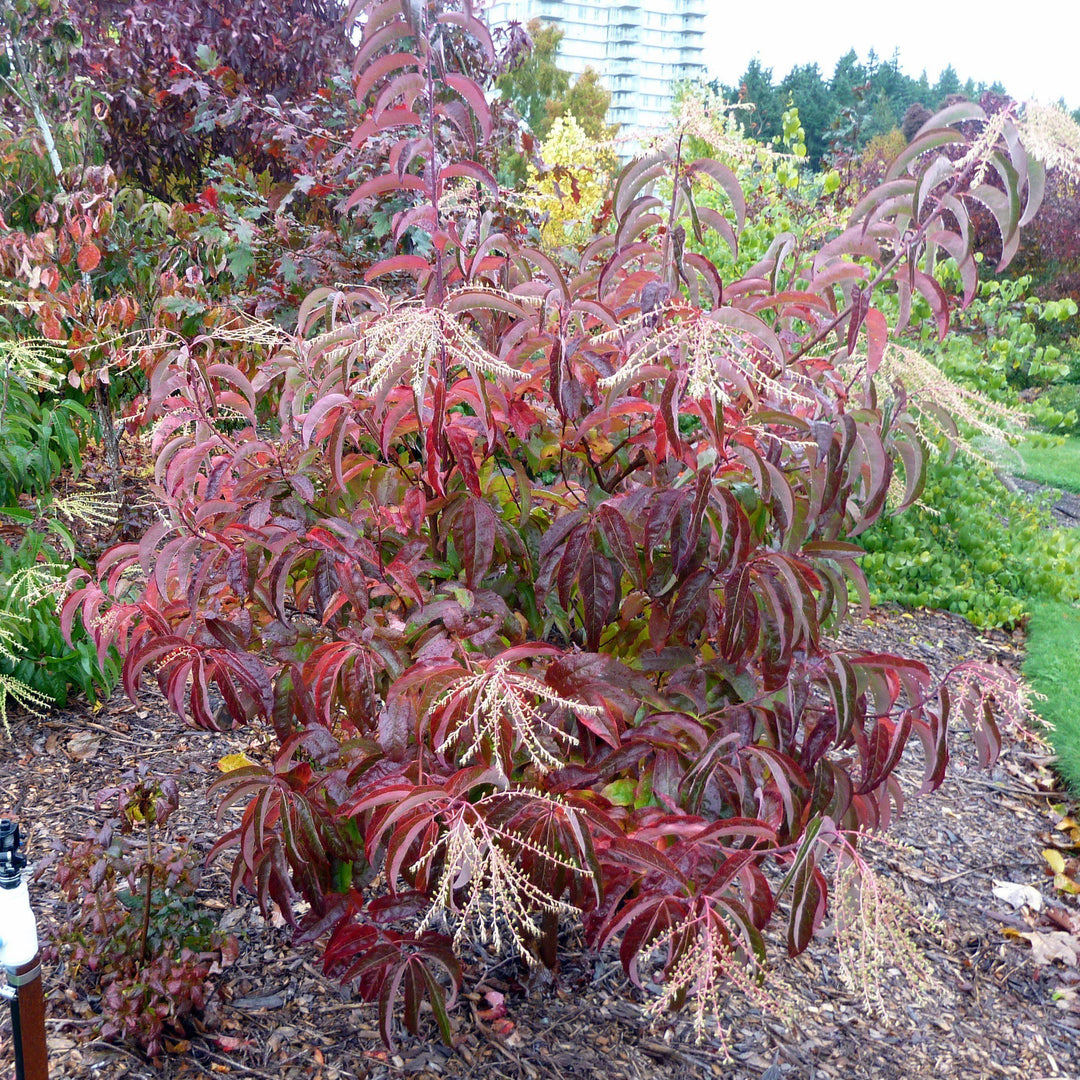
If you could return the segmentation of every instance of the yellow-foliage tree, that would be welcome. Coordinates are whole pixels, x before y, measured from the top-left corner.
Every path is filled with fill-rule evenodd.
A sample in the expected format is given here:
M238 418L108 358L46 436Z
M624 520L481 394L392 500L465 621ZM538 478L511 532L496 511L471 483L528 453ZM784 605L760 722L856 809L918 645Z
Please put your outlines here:
M609 179L607 170L613 156L609 144L590 139L572 115L556 118L540 152L545 167L542 171L530 163L527 200L542 217L541 237L545 247L556 248L579 242L592 235L591 219L601 210Z

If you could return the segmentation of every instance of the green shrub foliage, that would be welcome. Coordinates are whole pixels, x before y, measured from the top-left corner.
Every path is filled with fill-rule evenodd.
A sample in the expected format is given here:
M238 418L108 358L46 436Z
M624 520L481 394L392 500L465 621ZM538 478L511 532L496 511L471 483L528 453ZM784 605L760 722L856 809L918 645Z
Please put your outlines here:
M957 332L941 343L924 342L925 349L944 374L1001 403L1017 406L1022 390L1030 401L1026 408L1036 425L1052 430L1069 430L1080 422L1068 391L1062 393L1061 384L1072 380L1074 370L1080 370L1076 341L1069 338L1078 310L1073 299L1043 300L1030 292L1031 278L1025 275L1012 280L981 281L977 297L955 320Z
M58 705L66 704L70 688L77 687L92 701L108 697L120 676L115 651L98 656L93 642L79 626L68 627L68 641L60 622L58 607L63 595L70 563L53 549L39 532L27 529L18 545L0 544L0 582L3 588L3 599L0 603L0 674L11 677Z
M421 229L431 243L385 257L354 287L311 292L294 329L250 331L273 355L254 372L232 362L237 335L172 352L150 375L157 476L167 515L138 542L111 550L64 608L101 642L119 646L128 694L152 671L177 712L215 728L214 687L233 722L268 724L280 743L274 763L230 772L218 786L243 819L214 848L235 851L231 878L292 920L303 897L302 935L326 941L325 964L379 1004L383 1036L391 1039L397 998L413 1032L426 998L445 1038L470 936L553 967L560 917L580 919L590 946L616 941L631 979L659 951L660 1008L694 999L698 1028L732 982L755 992L769 925L778 924L792 954L803 951L829 911L860 910L878 925L862 956L873 968L894 924L861 889L854 830L884 828L904 800L893 770L912 736L925 747L925 791L943 780L950 713L965 715L985 761L995 758L1000 732L975 679L954 699L920 662L829 646L822 627L848 616L848 585L864 590L854 538L882 516L896 460L903 459L907 505L922 491L925 453L903 398L874 381L890 329L877 297L895 295L901 323L920 294L944 336L950 304L928 265L940 253L954 257L969 299L977 284L965 226L985 169L999 176L1010 197L990 199L1007 255L1038 202L1037 172L1011 127L986 140L978 106L958 106L930 120L839 232L813 251L777 243L742 279L726 281L685 235L713 230L735 250L746 207L736 175L716 161L686 157L680 139L625 168L613 189L605 229L569 257L521 246L496 228L502 192L478 158L495 132L485 95L455 58L493 51L487 29L462 5L385 2L366 6L354 92L370 109L352 144L384 148L387 165L348 196L349 208L399 200L391 235ZM694 200L698 180L724 193L733 221Z

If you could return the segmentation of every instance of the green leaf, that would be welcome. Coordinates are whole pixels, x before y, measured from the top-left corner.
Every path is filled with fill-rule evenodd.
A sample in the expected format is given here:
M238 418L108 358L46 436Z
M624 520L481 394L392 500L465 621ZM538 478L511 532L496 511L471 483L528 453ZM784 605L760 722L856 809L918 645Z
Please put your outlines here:
M229 272L238 285L245 284L255 268L255 258L251 247L247 245L241 245L232 249L228 256Z

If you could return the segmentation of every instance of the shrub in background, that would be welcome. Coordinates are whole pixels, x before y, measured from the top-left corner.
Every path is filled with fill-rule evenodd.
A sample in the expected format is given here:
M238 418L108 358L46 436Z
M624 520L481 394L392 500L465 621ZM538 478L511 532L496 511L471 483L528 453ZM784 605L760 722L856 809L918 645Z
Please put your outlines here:
M79 688L92 703L108 698L120 675L116 652L106 651L99 658L93 642L78 628L70 628L70 642L65 640L58 609L64 595L65 581L72 563L43 540L41 534L30 528L18 545L0 544L0 586L4 594L0 606L0 674L60 706L66 705L71 687ZM46 704L37 700L35 711Z
M67 355L48 340L0 340L0 503L17 506L21 495L42 496L48 494L54 482L64 468L70 468L77 474L80 467L82 446L93 424L93 418L80 402L63 397Z
M5 736L11 734L6 708L9 696L31 712L41 714L52 704L65 704L71 687L79 687L93 702L110 692L118 674L115 652L106 652L99 662L94 644L81 632L76 632L69 647L61 628L58 608L67 574L75 557L75 542L69 525L73 515L94 519L95 524L115 519L117 506L107 498L79 495L58 498L52 489L65 467L78 474L83 445L93 427L93 417L79 401L66 397L63 377L66 355L46 340L0 340L0 518L5 519L0 554L0 721Z
M207 0L176 0L168 4L131 3L125 0L68 3L71 20L82 39L72 58L72 75L89 82L104 103L104 155L123 179L160 198L195 197L205 182L205 169L216 158L225 154L260 172L267 170L278 179L293 179L285 169L279 169L282 121L298 120L337 67L346 67L354 52L349 36L343 33L341 6L327 0L249 0L212 3ZM288 116L295 107L301 115Z
M528 203L541 220L541 240L546 248L553 249L581 243L594 235L592 219L600 214L609 185L609 172L612 156L609 145L590 138L572 115L556 117L539 149L543 164L542 170L532 163L528 167L529 186L526 193Z
M1080 303L1080 170L1073 159L1080 144L1075 118L1070 118L1059 105L1033 109L1033 120L1037 127L1036 136L1046 144L1057 166L1047 177L1043 211L1032 225L1030 241L1024 245L1018 264L1019 271L1033 276L1040 294L1053 299L1069 299Z
M681 218L689 249L704 256L730 278L750 277L765 265L773 266L820 247L827 235L835 235L841 222L832 212L832 197L840 182L839 174L831 170L816 178L806 167L805 133L797 109L790 107L783 114L780 152L747 136L738 124L739 107L728 105L711 93L686 93L679 100L678 126L685 134L688 153L714 158L735 172L746 201L746 218L739 226L738 243L734 237L735 217L723 193L703 177L695 180L696 217Z
M199 875L196 853L185 842L169 843L161 839L180 798L175 779L151 777L145 766L96 798L97 809L112 807L101 829L91 829L84 840L60 851L54 860L57 883L70 907L46 953L50 960L63 962L66 981L97 1001L99 1035L108 1040L131 1041L153 1058L162 1055L165 1038L184 1036L183 1019L204 1009L211 993L210 975L237 957L237 941L217 931L212 916L199 912L194 897Z
M1078 419L1053 410L1043 396L1048 388L1070 378L1078 362L1069 333L1078 310L1072 299L1042 300L1031 292L1031 278L1025 275L1011 280L982 280L975 300L955 317L957 333L939 346L924 340L924 346L945 375L957 380L1000 402L1017 404L1019 391L1029 391L1024 397L1033 398L1026 406L1038 423L1048 427L1071 427Z

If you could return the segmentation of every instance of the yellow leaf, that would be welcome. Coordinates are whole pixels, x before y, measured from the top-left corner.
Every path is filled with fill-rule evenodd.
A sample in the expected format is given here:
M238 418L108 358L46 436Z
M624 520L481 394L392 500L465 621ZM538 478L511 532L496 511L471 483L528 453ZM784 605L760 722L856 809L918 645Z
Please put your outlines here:
M1064 859L1060 852L1054 849L1043 849L1042 855L1054 873L1059 875L1064 873L1065 867Z
M224 773L228 773L238 769L251 766L255 764L244 753L237 753L228 755L220 759L217 763L218 768Z
M1065 817L1055 825L1055 829L1062 832L1067 833L1073 846L1080 847L1080 826L1074 818L1070 817Z
M590 448L594 455L601 459L605 458L614 451L614 446L609 440L601 436L589 440Z
M1064 873L1058 873L1054 879L1054 885L1056 889L1062 892L1072 894L1080 894L1080 886Z

